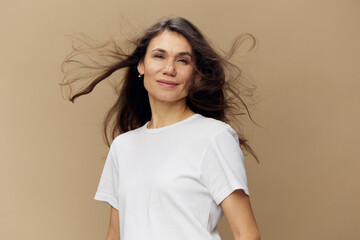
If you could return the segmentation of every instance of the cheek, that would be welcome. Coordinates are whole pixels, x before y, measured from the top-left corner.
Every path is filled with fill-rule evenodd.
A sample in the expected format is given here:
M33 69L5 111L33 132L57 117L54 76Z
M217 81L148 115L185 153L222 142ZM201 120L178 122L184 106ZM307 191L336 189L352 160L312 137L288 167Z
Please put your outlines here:
M191 83L194 79L194 75L193 71L188 71L183 75L184 83L187 84Z
M155 63L150 61L147 61L145 66L144 69L145 74L149 76L149 77L153 76L160 71L162 67L159 63Z
M151 92L151 79L150 81L151 77L147 74L145 74L144 77L144 82L143 80L144 88L147 89L145 90L149 92L149 89Z

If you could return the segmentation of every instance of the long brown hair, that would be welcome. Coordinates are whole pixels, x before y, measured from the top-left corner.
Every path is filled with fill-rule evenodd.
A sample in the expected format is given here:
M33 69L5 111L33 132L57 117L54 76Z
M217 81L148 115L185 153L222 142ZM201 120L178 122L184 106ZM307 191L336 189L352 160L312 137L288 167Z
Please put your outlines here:
M118 97L106 116L103 123L103 135L106 145L110 147L110 142L118 135L142 126L151 119L151 110L147 92L144 87L143 80L138 78L139 74L137 68L139 61L143 59L150 41L156 36L164 31L173 31L185 37L192 47L195 58L194 69L200 80L192 83L189 87L186 103L191 110L204 116L209 117L229 123L231 117L247 114L251 121L255 123L242 96L251 95L255 87L239 89L236 85L242 80L240 68L228 61L244 39L252 39L251 51L255 46L257 40L250 34L243 34L237 37L230 50L225 56L221 56L213 49L197 27L187 20L181 17L177 17L159 21L144 32L139 38L132 42L136 47L129 55L113 40L96 47L90 45L85 41L81 41L87 46L87 50L94 50L99 55L111 60L106 64L101 63L89 57L93 64L87 64L76 58L81 54L86 55L86 49L74 47L72 53L67 56L63 62L62 67L64 78L60 86L69 85L70 89L69 100L72 102L80 96L90 93L96 85L120 69L125 69L121 84L115 87ZM71 93L71 84L80 80L89 79L90 75L91 82L75 94ZM259 162L255 153L249 145L243 133L237 130L240 146L245 148ZM96 70L95 75L83 74L69 74L81 70ZM68 69L69 64L77 67ZM111 135L109 141L108 131Z

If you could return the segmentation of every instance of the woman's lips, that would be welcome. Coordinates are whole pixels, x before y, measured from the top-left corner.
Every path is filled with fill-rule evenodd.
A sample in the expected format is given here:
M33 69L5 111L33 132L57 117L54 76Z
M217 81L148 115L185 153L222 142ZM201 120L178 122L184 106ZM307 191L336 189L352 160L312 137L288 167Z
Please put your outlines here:
M159 84L160 85L167 88L172 88L177 86L178 84L174 82L165 80L159 80L157 81Z

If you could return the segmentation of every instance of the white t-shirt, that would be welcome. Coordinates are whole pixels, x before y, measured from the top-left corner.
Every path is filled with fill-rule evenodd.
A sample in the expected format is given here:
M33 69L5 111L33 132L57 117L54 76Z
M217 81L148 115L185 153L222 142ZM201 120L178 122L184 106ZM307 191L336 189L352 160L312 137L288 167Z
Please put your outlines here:
M230 193L237 189L243 189L245 193L249 195L243 155L239 146L238 135L229 125L221 121L205 117L199 114L195 114L184 120L164 127L153 129L147 129L148 121L144 126L117 136L112 143L108 154L94 199L107 202L119 211L120 235L120 240L217 240L221 239L218 233L217 225L223 215L223 211L220 204Z

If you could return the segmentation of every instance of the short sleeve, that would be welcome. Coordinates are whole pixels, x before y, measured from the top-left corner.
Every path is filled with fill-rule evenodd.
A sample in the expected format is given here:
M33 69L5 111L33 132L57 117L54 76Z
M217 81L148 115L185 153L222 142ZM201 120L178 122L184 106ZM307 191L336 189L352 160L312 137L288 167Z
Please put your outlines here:
M228 195L230 195L235 189L243 189L245 193L249 196L249 193L247 185L247 180L243 154L239 146L238 136L236 132L229 126L212 138L203 156L200 169L201 173L201 180L203 184L208 190L210 194L218 206Z
M118 168L116 160L114 153L114 144L111 144L110 149L105 162L99 183L96 194L95 193L94 199L99 201L103 201L108 203L112 206L118 210L119 210L117 192L119 184Z

